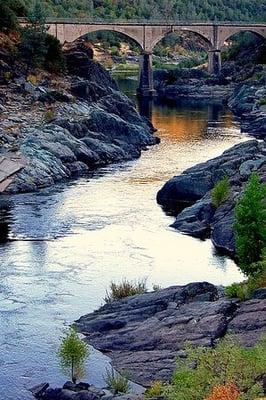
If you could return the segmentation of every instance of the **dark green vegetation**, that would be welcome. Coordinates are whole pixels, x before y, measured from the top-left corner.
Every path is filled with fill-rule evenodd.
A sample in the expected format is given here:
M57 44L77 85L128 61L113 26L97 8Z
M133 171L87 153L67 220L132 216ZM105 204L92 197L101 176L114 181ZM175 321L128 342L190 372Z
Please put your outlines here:
M249 279L243 282L239 283L234 283L226 288L225 290L225 294L229 297L233 298L237 298L243 301L250 299L256 289L266 287L266 259L265 259L261 262L264 268L264 269L261 273L257 273L249 277Z
M84 376L85 372L85 362L89 354L88 346L84 341L79 338L77 332L72 328L70 328L69 331L62 340L58 354L63 371L69 376L70 376L73 383L76 383L76 381Z
M218 182L217 182L212 191L212 203L216 209L217 208L221 205L221 204L227 200L230 192L230 185L228 177L225 177Z
M265 2L258 0L237 0L233 1L227 0L192 0L188 1L184 0L163 0L159 1L155 0L93 0L46 0L47 8L50 15L65 17L80 17L89 16L94 18L113 19L128 19L132 18L157 19L178 19L201 20L247 20L262 21L266 20L266 9ZM28 6L31 0L25 0Z
M211 394L214 388L224 385L234 384L240 394L239 399L244 400L253 400L263 394L262 378L265 371L266 348L265 343L265 337L255 348L243 348L229 337L227 337L218 344L216 348L197 348L187 347L187 353L188 357L184 360L179 358L177 362L177 369L173 376L171 384L166 388L165 393L168 400L200 400L208 398ZM193 364L195 368L190 368Z
M243 272L248 275L256 272L257 268L253 264L262 261L263 253L266 249L266 185L260 183L258 175L254 173L251 176L246 187L244 194L237 204L235 212L236 221L235 222L236 242L237 258Z
M54 37L48 34L45 27L45 23L47 12L41 1L37 0L28 8L25 7L25 3L21 0L9 0L3 4L0 4L0 31L6 34L10 33L12 31L17 31L18 37L14 46L11 50L16 56L16 58L26 65L27 71L34 68L42 68L52 72L62 72L65 68L65 63L60 42ZM18 25L17 17L22 15L26 15L30 21L30 25L26 28L20 29Z
M249 279L239 284L235 283L226 288L226 294L230 297L236 297L242 300L250 298L256 288L266 287L266 185L261 183L257 174L253 173L248 182L243 195L236 205L235 214L236 251L238 264L241 270Z
M165 19L212 20L219 20L266 21L266 7L264 2L260 0L237 0L233 2L228 0L221 0L217 1L211 0L193 0L189 1L181 0L163 0L159 2L155 0L133 0L131 1L123 0L47 0L43 2L50 16L69 17L77 17L81 18L85 17L109 19L128 19L132 18L143 19ZM32 5L35 0L5 0L0 6L2 11L11 5L11 9L20 16L25 16L27 11Z

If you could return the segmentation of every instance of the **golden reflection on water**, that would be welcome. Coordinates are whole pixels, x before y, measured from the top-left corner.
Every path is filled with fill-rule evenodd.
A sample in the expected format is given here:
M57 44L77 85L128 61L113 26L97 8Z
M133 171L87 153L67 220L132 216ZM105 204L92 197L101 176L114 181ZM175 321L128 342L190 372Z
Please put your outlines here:
M229 129L232 125L233 121L233 115L229 112L225 112L221 121L220 110L212 107L188 111L184 112L183 110L176 108L167 108L158 106L153 108L152 119L153 124L159 132L159 136L163 138L165 141L178 142L191 141L199 139L206 135L209 124L215 126L215 123L219 121L219 128Z
M168 140L172 142L189 141L201 138L206 130L207 126L206 117L207 112L197 113L190 112L184 113L178 113L178 111L174 109L168 109L167 113L162 113L159 106L158 108L155 108L152 117L152 121L153 125L157 128L160 133L160 136L163 136L165 140Z

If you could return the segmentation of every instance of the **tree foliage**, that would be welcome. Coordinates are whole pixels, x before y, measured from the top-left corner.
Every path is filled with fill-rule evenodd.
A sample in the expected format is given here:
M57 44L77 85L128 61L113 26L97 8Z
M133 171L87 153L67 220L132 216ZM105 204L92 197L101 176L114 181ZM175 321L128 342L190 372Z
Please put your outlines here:
M87 344L82 340L78 336L77 332L72 328L70 328L66 335L63 338L59 350L58 354L60 361L62 369L66 374L70 375L73 383L84 376L85 372L85 362L89 354L89 350Z
M52 72L62 72L65 68L65 61L62 50L62 47L58 39L48 34L45 23L46 21L47 11L40 0L36 0L29 9L27 14L30 25L21 30L21 42L19 46L20 54L21 57L28 66L28 69L37 67L46 69Z
M85 16L108 19L130 19L135 18L156 19L170 19L209 20L240 20L245 21L249 20L256 21L264 21L266 18L265 2L261 0L198 0L138 0L62 0L47 0L46 2L48 9L50 15L64 17L83 17ZM32 0L26 0L29 5Z
M235 222L234 226L236 237L236 251L239 265L242 271L247 275L254 273L254 264L262 260L264 252L266 248L266 185L260 183L259 176L253 172L246 186L243 196L238 202L235 209Z

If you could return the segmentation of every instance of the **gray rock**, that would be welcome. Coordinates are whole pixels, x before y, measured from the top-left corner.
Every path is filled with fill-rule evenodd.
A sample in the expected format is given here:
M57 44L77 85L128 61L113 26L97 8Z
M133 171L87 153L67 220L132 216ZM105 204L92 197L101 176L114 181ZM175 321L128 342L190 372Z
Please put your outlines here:
M33 396L37 398L41 398L41 397L48 388L49 387L49 383L44 383L37 385L29 389L29 390L33 395Z
M260 289L256 289L253 294L252 297L255 299L266 299L266 288L258 288Z
M265 332L266 328L266 299L254 299L241 303L233 319L229 322L228 327L228 332L235 335L236 338L243 344L247 346L251 346L255 344L262 336Z
M183 349L187 341L197 345L211 346L216 339L222 337L227 329L228 320L233 314L237 307L237 302L222 298L218 298L217 288L207 282L190 284L182 287L172 287L154 292L134 296L110 303L105 305L93 313L82 317L76 322L79 331L86 335L88 342L100 350L108 352L118 370L128 370L133 381L145 385L156 379L169 380L175 366L175 359L177 355L184 356Z

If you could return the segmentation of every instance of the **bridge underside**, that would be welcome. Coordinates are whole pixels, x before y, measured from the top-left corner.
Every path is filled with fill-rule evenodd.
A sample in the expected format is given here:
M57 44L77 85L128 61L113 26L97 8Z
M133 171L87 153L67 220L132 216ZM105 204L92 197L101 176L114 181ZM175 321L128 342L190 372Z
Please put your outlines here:
M144 95L152 95L154 92L153 88L152 67L152 55L154 48L161 39L174 32L192 32L204 39L206 46L206 50L208 53L208 69L211 74L219 74L221 67L221 51L226 40L238 33L247 31L252 32L266 39L266 24L252 24L208 23L178 24L144 24L118 23L114 24L110 23L74 22L56 22L51 20L47 25L49 33L59 39L61 43L72 42L81 37L89 33L100 31L111 31L121 33L133 40L139 45L142 50L142 54L140 58L140 63L139 94Z

